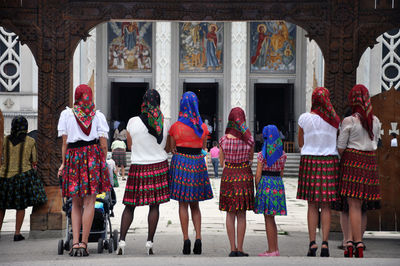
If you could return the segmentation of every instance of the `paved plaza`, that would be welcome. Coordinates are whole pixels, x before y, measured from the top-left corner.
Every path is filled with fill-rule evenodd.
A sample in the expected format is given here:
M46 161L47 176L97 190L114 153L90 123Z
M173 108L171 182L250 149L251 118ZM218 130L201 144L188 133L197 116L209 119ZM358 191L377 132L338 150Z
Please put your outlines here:
M28 209L22 230L27 240L20 242L12 242L15 220L15 211L7 211L0 240L0 264L33 265L81 265L83 261L88 265L133 265L225 265L265 265L266 261L271 265L312 265L316 264L331 265L339 265L344 263L351 265L367 264L372 265L400 265L400 233L392 232L366 232L365 241L367 248L365 255L368 259L343 259L342 251L337 248L341 240L341 233L331 233L330 240L330 248L331 258L326 259L305 257L308 245L308 240L306 216L306 202L296 199L297 178L285 178L285 182L288 210L288 216L276 218L279 234L280 258L262 258L255 256L266 249L267 245L265 233L263 216L247 211L247 229L244 250L250 254L250 258L228 258L229 244L225 227L225 213L218 211L219 179L211 179L214 195L213 199L200 203L202 213L203 255L182 256L182 237L178 213L178 204L175 200L160 206L160 218L154 244L155 255L147 257L144 246L147 234L147 217L148 207L140 207L136 209L133 223L128 233L126 255L122 256L107 253L97 254L97 243L89 243L89 251L91 255L87 258L72 258L65 254L61 256L57 255L57 238L37 239L29 238L29 215L32 208ZM125 186L125 181L120 181L120 187L115 189L119 201L115 207L115 216L112 220L112 227L119 230L120 219L124 206L121 202ZM192 245L194 241L193 225L189 224L192 235ZM321 242L319 235L316 243Z

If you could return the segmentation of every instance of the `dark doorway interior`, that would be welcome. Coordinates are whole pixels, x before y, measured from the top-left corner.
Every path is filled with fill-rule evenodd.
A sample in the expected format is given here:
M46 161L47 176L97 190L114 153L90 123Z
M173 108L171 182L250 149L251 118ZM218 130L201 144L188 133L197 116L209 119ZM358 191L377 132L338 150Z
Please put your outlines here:
M185 92L190 91L194 92L197 96L199 101L199 111L202 119L205 124L207 119L209 128L210 133L208 140L208 149L210 149L213 141L218 139L218 83L183 83L183 91Z
M256 149L259 151L262 143L262 131L264 127L269 124L275 124L285 137L284 141L294 141L294 84L278 84L256 83L254 89L254 115L255 126L254 130L256 138Z
M115 82L111 82L111 119L114 121L124 121L127 125L127 123L131 117L139 115L141 111L141 107L143 96L145 92L149 87L149 83L137 83Z

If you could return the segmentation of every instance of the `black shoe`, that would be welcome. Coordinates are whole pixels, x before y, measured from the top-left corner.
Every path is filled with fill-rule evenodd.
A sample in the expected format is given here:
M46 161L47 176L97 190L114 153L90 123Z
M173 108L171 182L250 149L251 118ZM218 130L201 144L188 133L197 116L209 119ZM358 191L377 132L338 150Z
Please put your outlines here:
M307 256L311 257L315 257L316 255L317 248L311 248L312 246L316 244L316 242L315 241L311 241L309 244L309 249L307 255Z
M198 254L198 255L202 253L202 244L201 239L196 239L194 246L193 252L194 254Z
M14 235L14 241L21 241L26 239L20 234L16 235Z
M237 251L231 251L228 256L231 257L237 257Z
M329 248L328 243L327 241L323 241L321 245L321 251L320 256L323 257L328 257L330 256L329 252ZM322 247L322 245L326 245L328 247L324 248L326 247Z
M245 255L245 257L249 256L249 254L241 251L237 251L237 257L244 257Z
M191 241L188 239L184 241L183 251L182 249L182 251L184 255L189 255L191 251L190 249L191 245Z

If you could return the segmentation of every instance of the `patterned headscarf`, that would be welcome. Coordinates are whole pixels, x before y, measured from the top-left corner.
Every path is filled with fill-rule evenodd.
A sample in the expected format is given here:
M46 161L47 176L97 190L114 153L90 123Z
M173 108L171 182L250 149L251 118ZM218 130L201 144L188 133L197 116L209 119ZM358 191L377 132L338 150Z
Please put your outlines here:
M163 139L163 133L164 117L160 109L160 95L156 90L152 89L148 89L143 97L143 102L141 106L141 115L139 116L143 122L146 126L150 134L154 136L157 140L157 143L160 144Z
M313 91L312 96L312 104L311 111L317 114L318 115L325 121L334 127L339 128L340 118L335 111L332 105L329 97L329 93L328 89L322 87L318 87Z
M279 132L276 126L274 125L269 125L264 127L263 132L263 137L264 141L262 149L262 154L264 158L267 162L268 167L272 166L282 155L283 153L283 147Z
M95 115L95 106L93 102L92 90L89 86L85 84L81 84L76 88L75 93L75 100L73 108L73 112L80 128L81 128L84 134L90 135L91 129L92 121Z
M183 123L194 129L196 135L200 138L202 137L203 133L202 125L203 123L198 108L198 100L196 95L194 92L188 91L183 94L180 103L180 110L179 114L178 121Z
M14 146L22 142L24 142L27 135L28 127L28 123L25 117L21 116L17 116L12 120L11 127L11 132L8 138Z
M252 144L251 139L251 133L246 124L246 120L244 111L240 107L236 107L231 110L229 115L228 118L228 123L225 132L225 134L230 134L238 138L251 145Z
M351 106L353 115L358 115L359 118L362 125L367 131L372 141L374 136L373 131L373 117L372 106L368 90L364 85L358 84L353 87L350 92L348 97L350 108Z

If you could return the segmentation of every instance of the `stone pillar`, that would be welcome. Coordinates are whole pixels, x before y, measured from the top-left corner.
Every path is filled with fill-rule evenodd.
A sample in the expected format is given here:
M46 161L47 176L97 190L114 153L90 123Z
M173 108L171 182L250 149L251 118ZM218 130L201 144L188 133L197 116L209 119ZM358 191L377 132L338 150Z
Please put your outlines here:
M247 33L247 22L232 22L231 39L232 43L231 44L231 108L236 107L241 107L248 115L247 96Z
M163 113L166 120L171 120L171 79L171 22L156 22L156 59L155 70L156 76L155 89L160 93L161 101L161 109Z

